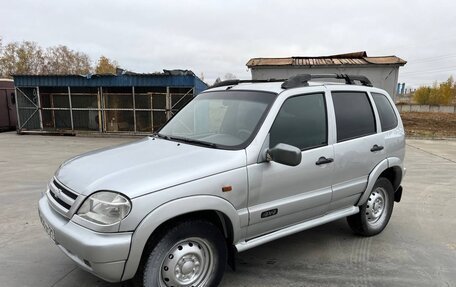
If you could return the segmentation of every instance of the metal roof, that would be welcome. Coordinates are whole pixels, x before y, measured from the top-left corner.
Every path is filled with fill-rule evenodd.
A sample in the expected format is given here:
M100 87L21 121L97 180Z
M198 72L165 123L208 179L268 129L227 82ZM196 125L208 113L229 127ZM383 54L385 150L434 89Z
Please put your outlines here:
M164 70L164 73L156 73L144 74L125 71L120 71L117 75L113 74L100 74L78 75L13 75L15 87L34 86L61 87L124 87L132 86L141 87L195 87L197 93L207 89L207 85L192 72L187 70Z
M307 56L301 57L273 58L252 58L246 64L249 68L261 66L329 66L352 65L395 65L402 66L406 64L406 61L396 56L384 56L368 57L365 51L326 56L306 57Z

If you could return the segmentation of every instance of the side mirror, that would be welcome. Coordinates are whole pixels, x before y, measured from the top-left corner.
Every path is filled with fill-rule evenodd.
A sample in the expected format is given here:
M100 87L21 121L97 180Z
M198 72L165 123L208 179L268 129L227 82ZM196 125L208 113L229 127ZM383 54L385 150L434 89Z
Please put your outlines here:
M302 155L300 149L296 147L287 144L279 143L274 147L268 150L267 153L267 160L270 161L275 161L275 162L290 166L296 166L300 164Z

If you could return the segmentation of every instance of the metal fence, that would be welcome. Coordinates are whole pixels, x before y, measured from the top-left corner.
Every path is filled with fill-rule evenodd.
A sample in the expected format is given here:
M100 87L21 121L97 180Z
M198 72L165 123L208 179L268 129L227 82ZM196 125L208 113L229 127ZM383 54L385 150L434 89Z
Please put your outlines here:
M44 132L75 133L86 132L109 133L144 134L152 133L162 126L169 118L193 98L195 91L194 87L183 88L167 87L15 87L17 107L19 132Z

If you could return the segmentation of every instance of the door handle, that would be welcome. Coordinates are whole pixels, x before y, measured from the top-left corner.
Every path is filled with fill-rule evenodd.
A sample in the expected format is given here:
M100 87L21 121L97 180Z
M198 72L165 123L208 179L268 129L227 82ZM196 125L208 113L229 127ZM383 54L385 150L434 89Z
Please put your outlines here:
M334 161L333 158L327 158L323 156L322 157L321 156L315 164L318 165L326 164L330 163Z
M376 144L369 150L372 152L374 152L379 151L384 149L384 147L382 146L380 146Z

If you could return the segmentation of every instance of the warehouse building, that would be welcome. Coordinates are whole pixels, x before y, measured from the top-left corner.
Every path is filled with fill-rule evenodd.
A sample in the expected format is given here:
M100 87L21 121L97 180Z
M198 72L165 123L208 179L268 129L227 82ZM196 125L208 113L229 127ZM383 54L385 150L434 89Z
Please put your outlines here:
M149 134L157 130L176 112L180 109L197 94L206 89L207 85L198 78L193 72L184 70L166 70L162 73L140 74L119 70L117 75L110 74L82 76L78 75L15 75L14 80L18 121L18 133L57 133L66 134L91 133Z
M331 73L344 74L363 75L369 78L375 87L385 89L395 100L397 87L399 71L399 67L404 66L407 62L400 58L395 56L383 56L369 57L365 51L358 52L328 56L308 57L268 58L253 58L248 61L247 66L251 70L252 80L285 79L298 74L326 74Z

